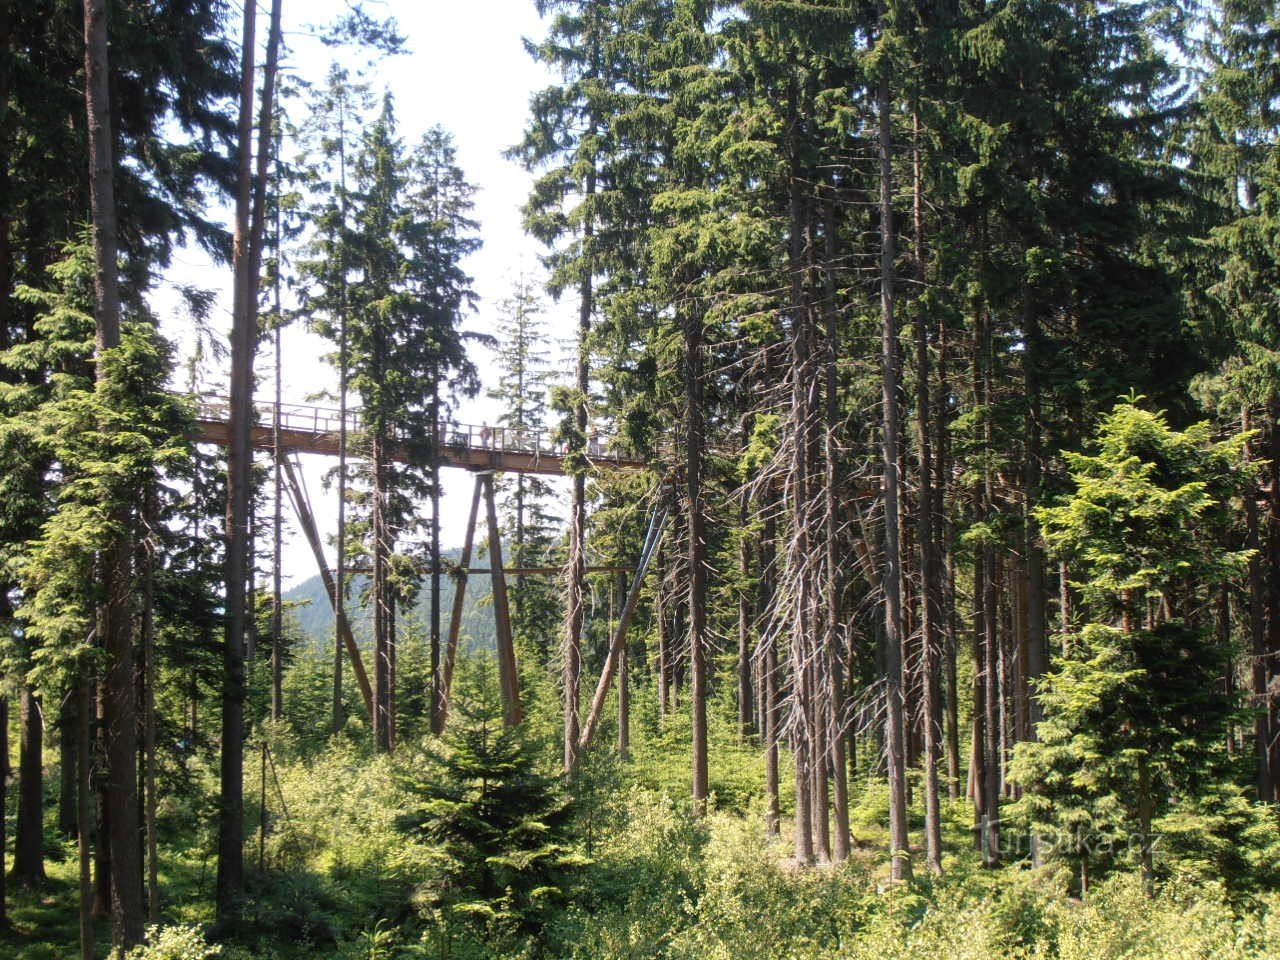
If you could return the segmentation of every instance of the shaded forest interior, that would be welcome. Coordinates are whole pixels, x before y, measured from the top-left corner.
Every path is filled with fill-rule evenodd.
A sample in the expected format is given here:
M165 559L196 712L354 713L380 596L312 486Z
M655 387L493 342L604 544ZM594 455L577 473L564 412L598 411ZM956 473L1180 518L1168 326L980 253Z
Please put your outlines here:
M436 125L410 136L378 71L413 45L381 6L355 3L312 33L335 57L325 76L298 74L284 0L238 6L219 0L0 3L0 952L17 958L568 957L1268 957L1280 941L1280 14L1267 0L1179 3L534 0L546 30L526 48L557 80L534 95L513 158L533 177L523 221L546 255L499 303L482 303L467 272L485 233L452 133ZM319 368L337 427L324 441L337 524L317 524L280 413L290 360ZM199 247L216 263L170 319L154 306L177 257ZM321 577L285 592L284 541L298 523ZM227 383L218 445L201 441L202 396ZM460 445L456 424L482 395L504 412ZM293 324L321 338L324 358L288 358L281 335ZM444 498L441 473L464 463L474 482L465 504ZM555 317L571 325L570 371L557 370ZM442 543L447 513L468 518L463 544ZM218 329L229 279L230 335Z

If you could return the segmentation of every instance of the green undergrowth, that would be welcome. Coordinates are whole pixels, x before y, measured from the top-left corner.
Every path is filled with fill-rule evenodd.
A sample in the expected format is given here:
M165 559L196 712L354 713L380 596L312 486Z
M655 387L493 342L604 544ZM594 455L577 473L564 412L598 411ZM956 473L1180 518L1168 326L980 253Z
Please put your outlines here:
M572 788L569 866L536 923L445 891L454 908L439 906L457 857L407 825L423 810L422 784L433 776L426 750L405 742L394 758L377 757L339 737L317 752L290 738L285 728L265 731L271 742L264 785L260 740L248 743L246 770L248 898L239 930L213 943L212 771L194 771L198 793L161 804L163 922L138 960L296 960L331 957L340 960L511 960L540 958L714 960L895 960L1058 958L1062 960L1250 960L1273 956L1280 939L1280 898L1270 883L1227 883L1202 856L1167 862L1151 896L1132 873L1118 872L1091 885L1087 899L1075 898L1066 870L1014 864L1000 871L982 871L971 843L972 807L965 801L944 802L945 878L930 878L917 856L917 879L904 887L888 883L886 788L878 781L855 781L850 803L855 849L845 866L795 867L786 810L778 837L765 832L756 756L721 729L717 754L732 758L713 771L714 801L708 816L697 818L684 795L687 758L679 720L668 729L640 730L629 762L604 749L590 754ZM0 958L54 960L77 957L75 849L67 844L51 856L49 885L40 892L12 891L13 932L0 941ZM532 743L545 773L555 773L555 744ZM921 848L920 810L913 810L913 847ZM102 921L99 957L107 954L108 923ZM259 837L265 796L267 831Z

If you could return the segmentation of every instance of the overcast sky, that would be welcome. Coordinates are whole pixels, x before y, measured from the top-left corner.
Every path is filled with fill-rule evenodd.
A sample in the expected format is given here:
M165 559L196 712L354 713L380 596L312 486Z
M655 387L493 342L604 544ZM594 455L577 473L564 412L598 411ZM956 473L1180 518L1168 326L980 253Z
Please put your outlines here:
M460 167L478 189L475 212L484 246L465 263L480 297L479 311L466 319L465 329L491 332L497 305L508 296L515 276L522 272L540 277L539 245L522 233L519 210L528 193L531 177L501 154L520 139L531 93L553 81L551 75L527 55L521 38L542 36L544 29L531 0L474 0L465 4L438 0L389 0L365 5L376 16L394 15L407 42L408 54L380 61L365 74L376 95L387 89L394 95L401 137L410 144L432 125L441 124L454 135ZM285 35L290 49L285 68L306 79L321 83L336 53L315 41L307 26L327 21L346 6L339 0L284 0ZM337 385L331 369L319 359L326 346L297 323L284 333L283 397L294 402ZM191 283L220 292L215 327L229 331L231 268L212 264L196 250L181 251L168 279L172 283ZM442 526L444 546L461 544L472 482L464 471L446 470ZM322 493L320 478L333 459L303 456L304 468L318 522L327 536L336 523L336 497ZM190 322L184 318L171 285L156 291L155 305L184 359L190 349ZM289 517L284 567L292 583L316 573L311 553ZM494 404L482 397L461 409L459 420L491 423L497 414ZM260 398L270 398L272 358L269 347L259 356ZM551 338L567 337L571 330L564 307L548 311ZM496 381L490 352L478 348L472 351L486 388ZM368 58L347 56L354 73ZM259 41L266 37L266 17L259 20ZM210 371L215 382L225 384L225 372Z

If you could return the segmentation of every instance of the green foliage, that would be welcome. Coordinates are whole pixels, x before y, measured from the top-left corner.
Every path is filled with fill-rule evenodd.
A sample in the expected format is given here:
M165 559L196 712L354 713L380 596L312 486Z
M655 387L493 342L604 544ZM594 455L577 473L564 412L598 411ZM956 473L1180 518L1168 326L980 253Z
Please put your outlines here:
M410 812L400 819L400 828L431 844L432 875L418 887L417 902L427 915L474 930L477 937L504 937L538 930L562 902L570 875L586 861L571 849L567 832L571 806L554 778L540 772L538 760L518 728L504 728L493 666L487 658L473 661L471 670L463 672L450 707L449 729L441 744L426 743L421 754L400 765L399 778L410 797Z
M1038 727L1038 742L1018 743L1012 773L1028 790L1015 811L1042 832L1053 853L1091 875L1123 861L1151 869L1157 840L1153 819L1174 810L1190 817L1191 806L1181 802L1219 781L1232 702L1224 690L1230 655L1201 627L1168 612L1194 610L1194 589L1206 590L1240 572L1250 553L1224 547L1230 496L1247 473L1239 465L1243 436L1214 444L1207 423L1177 433L1160 415L1144 411L1131 400L1117 406L1101 423L1093 454L1068 454L1075 489L1058 504L1038 511L1046 540L1056 553L1068 561L1084 597L1087 623L1078 634L1064 637L1064 650L1037 688L1045 719Z
M1246 434L1215 443L1208 422L1198 423L1181 432L1172 429L1163 415L1138 407L1139 398L1133 397L1117 405L1099 424L1094 453L1065 453L1075 490L1058 505L1040 508L1038 516L1046 542L1056 555L1069 560L1078 586L1093 604L1118 608L1128 594L1158 599L1186 580L1206 588L1237 575L1248 561L1249 552L1223 549L1219 533L1229 525L1231 498L1250 476L1242 460Z
M25 504L27 528L43 517L43 523L28 532L11 525L3 553L5 576L21 583L23 598L16 612L24 624L24 636L33 643L31 681L53 686L92 653L91 633L100 600L97 580L92 574L99 552L140 524L140 491L158 490L158 477L182 478L192 462L187 410L164 389L172 359L170 345L160 337L150 316L128 316L122 326L121 345L97 356L98 377L85 360L94 355L92 304L93 252L84 242L67 246L65 258L49 270L50 289L20 288L19 296L39 311L33 328L40 338L0 353L0 368L19 377L19 383L0 383L0 445L24 448L28 461L21 480L11 473L7 482L18 488L31 472L49 471L57 486L48 501L32 498L31 483L13 505Z
M127 955L127 960L215 960L223 955L221 945L208 943L199 927L192 925L174 925L170 926L152 926L147 929L145 944L134 948Z
M1152 898L1135 875L1125 873L1094 887L1086 903L1066 895L1059 875L1047 871L986 873L958 863L946 879L911 887L879 890L860 862L828 871L798 871L787 865L784 845L767 840L754 824L718 814L696 826L669 802L633 796L620 829L613 834L588 872L590 885L553 929L549 953L597 960L672 958L830 960L925 960L942 957L970 960L1022 960L1033 957L1142 957L1146 960L1181 960L1185 957L1263 958L1272 950L1267 938L1280 920L1274 896L1234 903L1217 883L1181 878L1160 887Z

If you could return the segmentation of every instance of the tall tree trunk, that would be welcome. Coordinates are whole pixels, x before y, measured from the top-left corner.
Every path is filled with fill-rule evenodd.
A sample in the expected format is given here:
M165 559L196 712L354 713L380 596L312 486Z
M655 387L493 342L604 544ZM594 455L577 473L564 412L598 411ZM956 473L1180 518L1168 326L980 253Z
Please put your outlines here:
M778 658L774 631L765 627L762 631L761 645L758 649L762 710L762 730L766 772L766 826L769 834L776 836L780 830L779 734L780 706L778 702ZM776 522L773 503L765 504L764 528L761 539L759 613L762 621L772 607L776 580Z
M99 839L110 847L113 943L126 950L143 940L143 909L137 797L137 728L130 591L132 547L128 506L123 500L112 507L117 533L102 552L103 603L98 621L107 661L104 685L107 822L112 826L109 836ZM105 0L85 0L86 107L90 150L90 191L94 241L97 371L99 384L112 375L103 356L121 345L112 121L110 110L107 9Z
M934 513L936 506L931 420L930 348L927 319L920 304L915 322L917 371L917 437L919 477L917 532L921 577L920 607L923 698L922 723L925 782L925 825L926 859L930 870L936 874L942 873L942 844L938 768L940 757L941 712L938 659L942 646L941 626L941 586ZM913 141L912 146L914 231L917 278L924 290L929 280L924 238L923 181L920 148L920 123L918 111L913 111Z
M59 833L65 838L73 839L77 838L76 791L75 771L76 767L77 731L76 701L73 691L68 691L59 713L59 792L58 825Z
M349 433L348 422L348 390L349 368L347 290L345 242L339 237L339 315L338 319L339 421L337 499L336 580L334 599L335 619L331 725L334 733L338 733L344 725L342 695L345 642L342 629L347 622L346 609L347 585L346 546L347 466ZM347 219L345 129L345 107L340 104L338 143L339 180L341 229L345 232Z
M950 434L945 413L950 396L948 376L948 324L944 313L938 324L938 382L937 403L933 406L937 433L934 497L935 515L939 522L942 547L941 619L945 633L944 652L948 794L953 801L959 798L960 786L959 684L957 674L959 647L956 604L956 560L952 542L952 525L949 512L947 492L951 481Z
M1259 802L1270 802L1274 790L1269 761L1269 745L1270 735L1266 705L1268 693L1267 688L1265 587L1260 549L1259 521L1256 497L1244 496L1246 547L1255 552L1248 564L1248 595L1252 705L1254 709L1254 740L1256 760L1256 786ZM1242 428L1247 431L1252 425L1247 407L1242 416ZM1251 442L1246 447L1246 455L1251 461L1254 457L1254 450Z
M709 793L707 721L707 662L706 609L707 563L705 537L705 506L702 492L704 447L703 372L702 365L703 329L701 317L691 310L684 316L685 363L686 439L685 461L687 485L689 587L690 659L692 690L692 793L695 810L704 814Z
M244 7L238 135L238 170L233 247L234 284L227 473L225 640L223 651L223 685L221 701L221 775L216 896L217 917L221 923L234 924L239 917L244 886L243 843L244 839L243 762L246 639L249 615L246 590L249 576L252 449L250 435L253 413L253 362L256 341L251 217L252 205L252 116L253 112L256 6Z
M387 741L389 750L395 750L398 736L397 715L397 699L398 607L400 600L394 581L388 583L387 598L387 654L388 662Z
M143 568L143 598L142 619L143 679L144 783L145 801L144 810L147 874L147 918L149 923L159 923L158 839L157 834L157 728L155 689L158 678L155 649L155 552L154 531L158 523L153 479L146 490L144 507L149 534L141 552Z
M441 410L439 373L437 369L433 378L431 405L431 515L430 538L431 573L430 582L430 612L431 725L433 733L440 734L443 728L443 687L441 669L441 601L442 573L440 508L441 504L440 475L441 439L440 422Z
M282 134L278 129L271 142L276 165L277 196L274 211L272 242L275 262L272 275L274 371L274 402L272 422L273 512L271 694L271 717L276 721L283 720L284 616L282 589L283 537L283 459L285 452L282 445L281 426L282 380L282 335L283 321L282 298L282 237L279 159Z
M274 334L274 359L275 401L273 413L273 494L272 549L271 693L270 713L273 720L283 720L283 669L284 647L282 581L283 521L283 458L285 454L281 440L282 365L281 360L282 337L279 322L279 292L277 287L276 327Z
M902 566L899 538L900 510L899 502L900 480L898 470L898 350L895 311L895 240L893 216L893 159L890 81L886 74L877 85L880 198L880 272L882 331L882 453L884 520L883 589L885 600L885 658L883 684L886 702L885 741L890 791L890 840L891 874L893 881L909 880L912 872L908 833L905 768L903 703L901 685L903 639L901 634L902 616L900 580ZM881 23L888 22L882 6Z
M1025 729L1022 736L1030 740L1038 739L1038 724L1043 720L1043 711L1039 697L1031 687L1047 671L1049 658L1046 616L1046 582L1045 559L1035 512L1041 501L1042 457L1040 378L1041 350L1039 319L1028 288L1024 293L1024 310L1025 352L1023 359L1024 385L1027 407L1025 430L1026 454L1024 474L1025 498L1023 555L1025 571L1025 602L1023 609L1026 626L1019 690L1025 702ZM1033 866L1040 866L1043 861L1039 835L1033 831L1029 841Z
M751 537L747 534L750 527L750 495L745 489L739 496L739 511L738 516L740 541L738 546L740 585L738 591L738 615L737 634L738 646L736 668L738 727L737 732L739 745L744 745L752 732L754 708L752 689L751 658L751 643L753 612L753 599L746 585L751 574ZM747 439L744 425L744 447Z
M983 609L983 626L981 672L983 688L983 763L981 785L983 793L983 863L988 868L998 867L1000 861L999 818L1000 774L1002 767L1001 741L1003 736L1002 707L1002 690L999 682L1000 652L998 567L995 545L985 542L980 551L983 568L983 591L975 600ZM980 329L982 375L981 382L983 406L989 411L992 403L992 363L990 319L984 312ZM984 466L982 492L982 516L989 521L994 511L994 476L989 466ZM984 424L985 450L993 449L993 435L990 414Z
M983 671L984 607L982 600L985 592L985 566L980 546L975 552L973 567L973 591L971 643L971 655L974 671L972 694L972 737L966 796L974 801L975 847L981 853L984 849L986 835L985 822L986 818L985 793L982 786L985 766L984 754L986 741L985 724L986 713Z
M839 530L841 508L844 498L840 481L838 429L839 419L839 388L837 364L840 346L836 300L836 273L838 258L835 188L831 187L823 208L824 255L823 282L823 307L825 323L824 396L824 543L825 547L824 568L826 617L824 651L830 709L830 726L827 737L833 787L834 840L832 857L838 864L848 859L852 844L849 820L848 766L845 734L848 708L841 650L842 595L845 581Z
M109 920L111 916L111 896L110 825L107 793L109 778L105 769L105 734L106 728L103 685L99 680L94 686L95 734L92 778L96 797L93 858L94 880L92 894L92 912L95 920Z
M10 773L9 714L9 701L7 695L0 695L0 931L7 931L10 926L8 914L6 861L7 843L7 792Z
M374 747L376 752L387 752L391 749L390 716L391 681L390 676L390 595L388 587L388 533L385 513L388 494L385 477L385 427L379 422L373 426L373 447L370 467L373 479L372 502L372 555L373 563L371 593L373 608L374 632Z
M43 721L40 699L31 686L24 681L20 687L19 700L20 738L19 747L19 785L14 857L12 873L13 879L27 888L37 888L45 883L43 819Z
M631 706L629 646L624 639L619 655L618 668L618 754L625 759L629 755L631 742ZM619 573L616 588L618 597L623 606L619 613L617 630L625 636L625 629L634 610L634 603L630 603L629 588L625 573Z
M585 616L583 593L586 563L585 551L586 501L585 475L580 467L573 471L566 578L567 598L565 627L562 648L562 690L564 714L564 770L569 773L576 767L580 734L580 686L582 666L582 633ZM594 287L590 265L583 265L579 292L578 339L577 347L575 425L574 452L580 455L587 436L590 381L589 339L594 303ZM584 186L585 202L590 203L596 191L596 173L593 167L587 171ZM590 250L594 236L594 223L589 213L583 223L583 250Z
M1268 505L1267 542L1269 577L1267 596L1267 627L1264 662L1264 673L1267 693L1259 707L1264 711L1268 740L1266 763L1269 790L1266 799L1269 803L1280 798L1280 699L1272 691L1273 682L1280 669L1280 396L1272 396L1268 405L1270 478L1270 495Z
M74 689L77 743L75 776L77 789L76 830L78 845L78 911L81 960L93 960L95 939L94 930L91 839L92 831L92 789L90 784L91 752L91 714L90 681L87 667L81 664L76 675Z
M670 634L670 616L668 594L664 575L667 569L667 550L665 539L658 547L658 576L655 592L655 614L658 630L657 682L658 712L660 720L665 718L669 712L671 639Z

